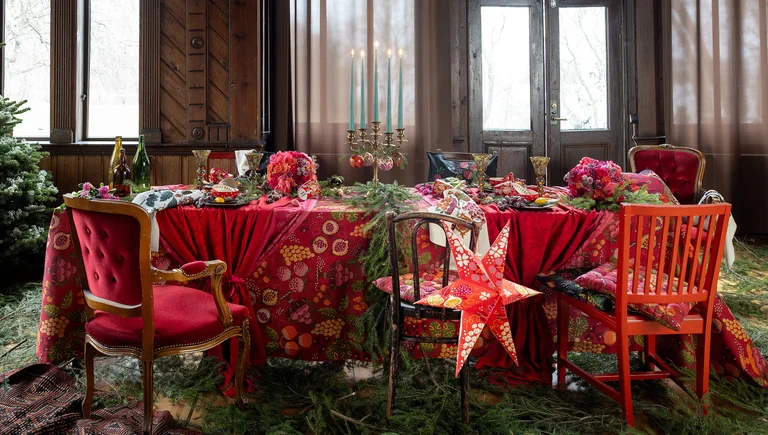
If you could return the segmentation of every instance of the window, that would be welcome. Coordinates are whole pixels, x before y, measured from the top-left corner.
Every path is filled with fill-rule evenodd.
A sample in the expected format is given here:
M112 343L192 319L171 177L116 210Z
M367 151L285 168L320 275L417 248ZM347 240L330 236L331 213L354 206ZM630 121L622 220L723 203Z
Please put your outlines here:
M30 111L20 115L22 122L14 130L14 136L43 139L50 135L50 17L51 9L50 0L5 0L4 39L5 43L3 61L3 95L14 100L27 100L26 108Z
M138 138L139 119L139 0L91 0L88 10L87 25L88 38L85 71L85 135L85 139L105 139L120 135L126 138Z

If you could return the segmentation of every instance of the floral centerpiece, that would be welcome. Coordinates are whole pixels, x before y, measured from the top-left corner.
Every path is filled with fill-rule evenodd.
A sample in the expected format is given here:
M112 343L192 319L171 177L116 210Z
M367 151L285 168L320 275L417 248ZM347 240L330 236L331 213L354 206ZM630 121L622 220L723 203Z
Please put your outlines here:
M273 190L283 195L289 195L308 182L317 182L316 169L316 165L313 159L306 154L294 151L286 151L284 152L279 152L271 156L269 164L267 168L267 182Z
M622 203L661 204L660 195L653 193L648 193L646 185L638 191L633 191L627 188L627 183L622 176L621 168L612 161L602 161L585 157L564 177L572 197L570 204L577 208L588 210L608 210L618 212Z
M572 197L587 197L599 201L612 197L623 181L621 174L621 169L618 165L611 161L601 161L588 157L584 157L575 167L568 172L564 179L567 183Z

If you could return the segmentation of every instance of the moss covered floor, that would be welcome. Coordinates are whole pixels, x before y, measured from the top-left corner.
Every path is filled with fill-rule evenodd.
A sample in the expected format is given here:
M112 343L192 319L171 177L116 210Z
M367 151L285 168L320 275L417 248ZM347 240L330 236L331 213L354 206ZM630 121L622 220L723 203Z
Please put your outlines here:
M669 382L634 383L633 390L638 427L632 431L622 424L618 405L576 379L567 391L559 392L545 386L508 388L495 386L486 380L494 374L471 371L471 424L465 427L460 424L458 383L452 377L454 361L405 361L400 380L396 415L388 425L384 417L387 376L377 367L335 363L311 363L278 359L270 361L269 366L253 371L257 391L251 395L248 410L241 411L218 392L217 362L199 354L158 360L155 371L156 408L169 410L180 423L207 433L236 434L350 434L365 433L430 434L642 433L699 434L768 434L768 392L744 383L713 379L709 402L714 403L708 416L703 415L699 404ZM737 243L738 260L731 271L723 273L719 288L729 306L764 354L768 354L768 243L752 240L742 240ZM0 372L35 363L34 350L40 305L40 284L30 283L16 288L8 294L0 295ZM141 400L139 367L135 360L112 358L97 362L98 401L104 406ZM616 364L613 356L579 354L580 363L597 371L610 371ZM67 365L74 376L81 376L81 372Z

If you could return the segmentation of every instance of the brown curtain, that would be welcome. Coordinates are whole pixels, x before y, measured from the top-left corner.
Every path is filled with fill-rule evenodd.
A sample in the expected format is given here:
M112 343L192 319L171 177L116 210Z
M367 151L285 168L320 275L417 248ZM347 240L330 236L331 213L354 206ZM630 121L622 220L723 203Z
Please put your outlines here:
M411 185L425 181L428 166L425 151L440 148L451 149L451 121L449 8L440 0L290 0L289 45L281 52L292 62L276 74L275 81L291 86L292 110L282 111L293 116L293 140L277 140L278 148L287 149L292 144L294 149L318 156L320 164L319 175L321 179L333 174L343 175L348 182L369 180L372 176L372 168L355 169L340 158L349 152L346 139L349 117L350 79L350 50L366 52L366 108L369 133L373 116L373 63L374 41L379 41L378 63L380 119L384 128L386 103L387 49L392 48L392 108L393 125L397 122L397 79L399 71L398 49L404 49L404 123L407 141L401 149L410 162L405 170L395 169L379 176L386 182L396 180L402 184ZM355 124L358 128L360 113L360 57L356 56Z
M667 134L669 143L701 149L707 159L704 188L717 189L732 203L740 232L757 233L768 233L768 222L764 218L768 210L768 114L768 9L766 0L676 0L667 2L668 64L670 68L667 93Z

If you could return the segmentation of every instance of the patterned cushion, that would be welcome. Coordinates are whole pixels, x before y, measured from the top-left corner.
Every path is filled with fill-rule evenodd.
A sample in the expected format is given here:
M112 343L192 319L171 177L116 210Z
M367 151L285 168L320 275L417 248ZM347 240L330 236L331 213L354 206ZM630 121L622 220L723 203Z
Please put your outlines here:
M585 289L572 280L588 271L588 269L581 269L569 269L539 274L537 278L542 287L549 288L580 300L591 305L601 311L608 312L613 311L615 304L613 299L606 294Z
M694 305L693 303L673 303L669 304L629 304L630 309L655 321L673 330L679 331L683 320L691 310ZM606 263L576 278L575 282L584 288L605 294L615 298L617 286L617 263ZM642 294L645 283L645 268L641 266L639 272L637 291ZM663 284L660 290L654 290L658 294L666 294L668 277L665 273L662 278ZM651 288L655 288L657 272L652 270L650 277ZM632 288L634 280L633 270L630 269L628 289Z
M621 176L627 183L627 188L631 191L636 192L646 185L648 193L655 193L660 195L660 200L666 204L670 203L675 205L679 205L679 202L665 182L653 171L649 169L645 169L639 173L622 173Z
M423 298L437 292L443 288L443 271L440 269L431 269L420 272L419 283L420 296ZM414 283L413 272L399 276L400 284L400 292L401 298L405 301L413 303L415 301L414 292ZM379 289L388 293L392 293L392 276L377 279L373 284ZM452 271L449 274L449 283L456 281L458 277L456 273Z

